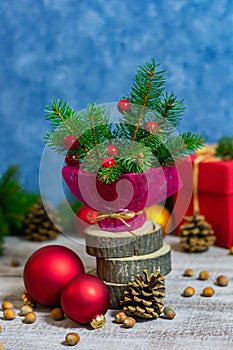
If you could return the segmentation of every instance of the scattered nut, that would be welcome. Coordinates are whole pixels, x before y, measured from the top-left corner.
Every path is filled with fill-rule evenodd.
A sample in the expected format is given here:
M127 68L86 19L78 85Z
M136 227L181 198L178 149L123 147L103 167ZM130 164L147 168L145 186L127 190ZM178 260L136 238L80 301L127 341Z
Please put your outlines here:
M3 343L0 343L0 350L3 350L4 348L4 347Z
M195 294L195 290L194 288L189 286L190 287L186 287L184 290L182 295L185 297L190 297L194 295Z
M33 308L29 305L23 305L21 308L21 310L20 315L23 316L24 316L28 313L33 311Z
M229 250L229 253L233 255L233 246L231 246Z
M23 322L29 324L31 324L35 322L36 320L36 315L35 313L31 311L32 312L27 313L24 318Z
M0 334L2 331L2 326L0 324Z
M182 276L189 277L193 276L194 272L194 270L192 269L186 269L183 274L184 275Z
M207 297L211 297L213 296L215 292L213 288L211 287L208 287L204 288L202 292L202 296Z
M125 328L129 328L133 327L136 323L136 320L132 317L126 317L123 323L123 327Z
M216 280L216 284L219 286L227 286L229 282L228 278L226 276L222 275L218 276Z
M13 309L5 309L3 313L4 319L7 320L12 320L16 318L17 314L15 310Z
M200 280L208 280L209 276L209 275L208 271L203 270L203 271L200 272L198 278Z
M38 303L34 300L33 299L26 290L25 290L22 295L21 298L23 301L25 305L29 305L33 307Z
M124 321L127 317L127 316L123 311L118 313L117 313L115 317L116 322L119 323L123 323Z
M72 346L76 345L80 340L80 336L76 333L75 332L71 332L67 334L65 338L67 345Z
M166 306L163 310L164 316L168 319L173 319L176 315L175 311L174 310L171 306Z
M2 309L3 311L7 309L13 309L14 307L12 303L8 301L4 301L2 304Z
M54 308L51 312L51 316L53 319L54 320L59 321L57 320L62 320L64 317L64 313L62 309L58 307L56 308Z
M17 259L12 259L11 261L11 265L12 267L16 267L20 266L20 261Z

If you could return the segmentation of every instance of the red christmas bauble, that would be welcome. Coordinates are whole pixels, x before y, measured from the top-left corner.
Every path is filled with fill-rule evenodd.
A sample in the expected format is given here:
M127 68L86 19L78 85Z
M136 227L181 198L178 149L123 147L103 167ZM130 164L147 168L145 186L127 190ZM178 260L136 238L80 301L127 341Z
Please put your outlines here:
M130 103L130 101L126 99L123 99L119 101L117 105L117 107L119 111L119 112L123 113L124 112L130 112L131 108Z
M102 167L107 168L111 167L116 165L116 161L112 158L111 157L107 157L103 159L102 162Z
M81 274L74 278L65 285L62 291L61 296L61 305L64 312L70 319L79 323L84 324L91 322L93 318L94 318L100 314L104 315L109 308L110 298L109 290L102 280L98 277L93 275L87 274Z
M107 151L108 155L111 156L117 156L119 154L119 150L114 144L110 144L109 146L108 144Z
M65 136L63 140L63 144L66 149L73 150L77 148L78 144L78 139L73 135L67 135L69 136Z
M65 158L65 161L67 165L71 166L75 166L79 164L79 159L77 154L70 154L68 153Z
M70 249L66 247L58 245L49 245L39 249L32 254L27 261L24 270L24 275L23 273L25 287L30 296L39 303L48 306L53 306L60 305L60 299L61 291L65 284L74 277L85 272L83 264L78 255Z
M155 133L158 128L159 124L154 121L148 121L145 125L145 130L150 131L153 133Z
M94 224L96 223L95 219L97 218L97 211L94 210L88 207L84 206L77 211L77 215L81 220L90 225L90 224Z

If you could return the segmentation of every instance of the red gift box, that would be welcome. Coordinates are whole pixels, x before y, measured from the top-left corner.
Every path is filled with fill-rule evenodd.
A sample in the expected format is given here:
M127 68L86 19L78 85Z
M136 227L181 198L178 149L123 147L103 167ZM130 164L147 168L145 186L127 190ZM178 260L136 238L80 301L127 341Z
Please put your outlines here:
M226 248L230 248L233 244L233 160L228 161L224 161L214 158L201 161L198 165L198 190L199 212L206 217L206 221L210 223L215 231L216 239L216 245ZM178 192L179 201L175 198L173 213L175 224L177 227L176 231L178 234L179 228L179 222L182 216L183 218L184 207L186 204L186 211L185 215L189 216L193 215L193 198L190 194L192 189L193 180L193 176L191 176L190 171L186 171L185 161L180 167L181 173L181 177L183 181L183 188ZM193 156L192 163L195 158Z

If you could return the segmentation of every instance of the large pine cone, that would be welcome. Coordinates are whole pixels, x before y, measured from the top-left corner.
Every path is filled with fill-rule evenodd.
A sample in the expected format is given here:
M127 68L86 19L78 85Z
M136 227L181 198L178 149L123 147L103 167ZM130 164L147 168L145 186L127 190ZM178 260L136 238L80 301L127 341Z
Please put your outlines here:
M25 218L24 225L24 230L26 238L30 240L36 241L40 241L51 240L57 238L62 228L59 224L60 223L60 219L57 214L56 211L49 207L45 209L41 202L33 204ZM51 210L48 217L47 211Z
M164 277L160 273L158 269L153 273L149 275L148 274L147 270L143 270L144 276L137 274L134 281L128 283L129 290L124 292L123 302L122 300L120 305L123 305L123 310L135 316L148 319L157 319L162 312L164 304L162 299L165 295Z
M216 237L213 230L211 225L205 221L205 216L197 214L192 215L194 216L188 217L183 217L187 222L180 226L179 234L180 238L181 245L184 251L189 252L199 252L206 251L209 247L215 243Z

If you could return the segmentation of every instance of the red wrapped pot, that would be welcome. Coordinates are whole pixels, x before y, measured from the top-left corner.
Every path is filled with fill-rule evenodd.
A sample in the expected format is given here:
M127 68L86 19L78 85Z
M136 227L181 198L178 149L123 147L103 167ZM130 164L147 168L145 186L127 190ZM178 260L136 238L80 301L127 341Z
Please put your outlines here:
M87 206L98 211L109 215L110 216L97 222L102 229L112 231L123 231L134 230L142 226L146 220L146 213L142 210L146 207L151 206L165 199L178 191L181 185L177 169L173 167L168 168L164 167L156 168L151 168L143 173L127 173L122 175L116 180L108 184L103 183L98 180L97 174L80 169L75 166L70 166L66 165L62 170L62 175L68 187L72 193L76 197ZM135 213L130 219L122 220L119 218L110 217L112 213L128 213L126 212Z

